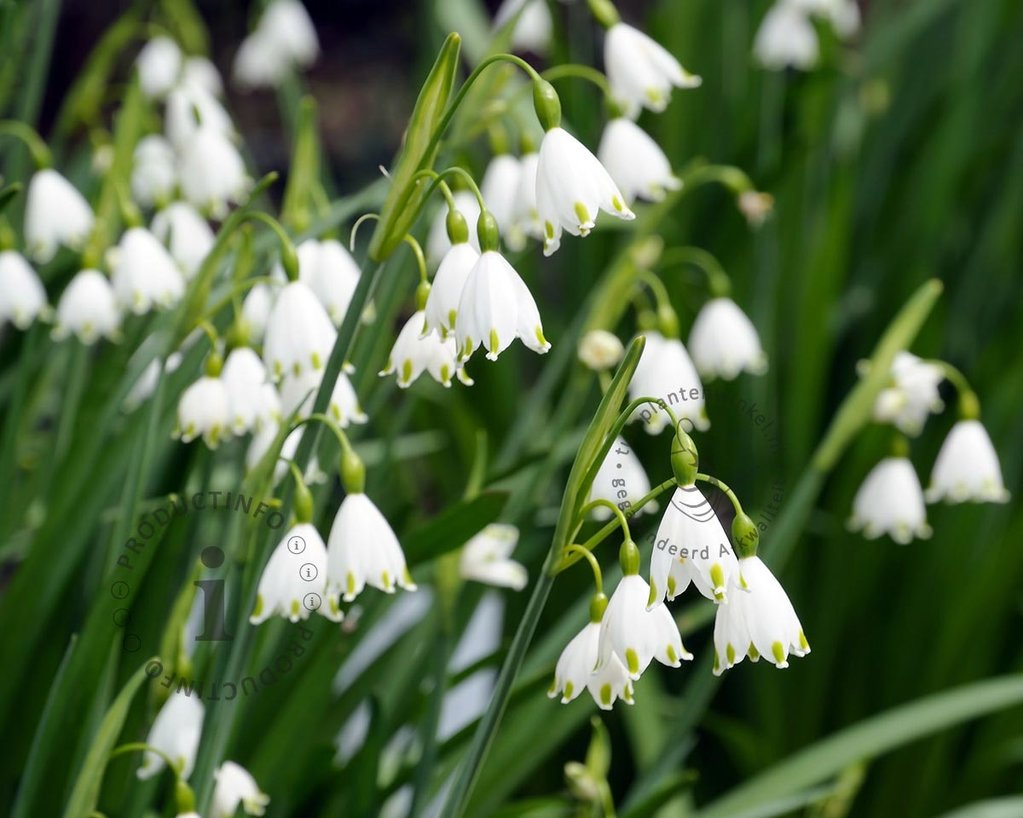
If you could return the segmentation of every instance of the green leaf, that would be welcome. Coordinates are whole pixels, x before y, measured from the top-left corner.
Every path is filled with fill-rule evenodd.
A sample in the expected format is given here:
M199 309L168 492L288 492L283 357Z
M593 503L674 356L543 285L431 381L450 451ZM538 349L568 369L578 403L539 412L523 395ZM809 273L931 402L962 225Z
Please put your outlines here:
M508 498L507 492L487 491L470 500L461 502L449 508L423 525L416 528L402 539L408 563L412 565L430 560L461 546L487 525L497 520Z

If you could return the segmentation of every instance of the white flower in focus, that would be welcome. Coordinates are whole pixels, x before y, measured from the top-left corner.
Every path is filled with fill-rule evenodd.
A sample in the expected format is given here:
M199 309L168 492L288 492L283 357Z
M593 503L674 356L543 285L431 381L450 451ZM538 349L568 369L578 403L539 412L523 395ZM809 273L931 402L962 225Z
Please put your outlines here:
M86 269L76 274L63 291L58 302L56 323L52 335L56 339L62 339L73 333L85 344L92 344L102 336L115 341L119 336L121 317L113 290L107 278L99 271Z
M518 541L519 531L515 526L506 524L490 524L468 541L463 547L460 558L460 575L465 579L500 587L506 587L518 591L526 587L528 580L528 575L524 566L509 558Z
M638 198L653 201L661 201L665 196L667 191L680 189L682 182L673 172L669 161L660 146L641 128L630 119L623 117L616 117L606 124L598 149L597 156L623 194L625 202L630 205Z
M327 572L328 592L341 592L346 603L354 600L367 584L387 593L394 593L396 584L411 592L417 589L409 573L401 547L390 525L372 501L362 492L348 494L342 502L328 536L328 563Z
M702 82L701 78L686 71L674 56L646 34L627 24L619 22L611 26L606 33L604 54L606 72L615 101L624 106L627 114L634 118L642 106L656 112L663 111L669 102L672 88L690 89L698 87Z
M667 339L658 332L650 330L643 333L646 339L646 343L629 388L630 399L645 397L660 398L668 404L680 419L687 421L700 431L704 431L711 426L706 413L702 383L685 347L679 339ZM648 403L636 411L632 420L643 419L647 433L657 434L671 423L667 411Z
M120 307L137 315L141 315L155 308L168 308L177 303L184 294L185 282L181 272L167 251L157 238L145 228L135 227L127 230L122 236L112 257L112 271L111 282Z
M690 331L688 348L699 373L710 379L720 377L726 380L732 380L744 371L756 375L763 374L767 367L767 359L754 326L745 313L728 297L718 297L710 300L701 308Z
M517 337L528 348L542 355L552 347L544 337L540 316L533 297L519 275L499 252L492 250L482 254L467 278L459 304L457 324L455 330L459 357L467 359L477 347L482 345L487 351L487 358L494 361Z
M586 236L594 227L600 210L624 220L634 219L635 215L626 204L622 194L604 166L585 146L561 127L553 127L544 134L539 153L536 184L537 210L544 233L544 256L550 256L559 248L563 229L576 236Z
M218 70L209 59L199 56L192 56L185 59L182 75L182 84L200 89L210 95L217 97L222 96L224 90L222 78Z
M787 668L789 654L801 657L809 654L810 648L798 618L786 593L778 581L758 556L739 559L739 567L749 590L734 589L726 602L717 606L714 635L715 649L714 674L719 675L747 657L756 662L762 655L779 668Z
M37 274L21 254L12 250L0 251L0 327L8 321L21 330L27 329L36 318L47 311L47 298L45 290Z
M515 194L510 228L505 236L506 243L511 250L520 251L525 248L527 238L543 240L543 228L541 224L537 207L536 182L539 154L532 150L524 154L519 161L519 179Z
M503 153L493 157L485 172L480 186L481 194L488 208L495 218L501 235L506 237L511 231L515 213L516 198L521 172L520 160L511 154Z
M252 775L240 765L226 760L214 773L215 784L210 809L210 818L233 818L240 806L248 816L264 816L266 807L270 802L269 796L262 792Z
M294 415L299 419L307 418L311 413L322 379L322 371L306 370L300 375L287 374L281 383L280 388L282 413L286 418ZM362 409L353 386L343 370L339 373L332 392L327 412L340 427L346 428L351 424L361 424L367 422L368 418Z
M181 778L187 779L192 772L201 734L205 711L201 701L188 695L177 693L170 696L157 715L144 743L161 751L178 765ZM137 777L143 780L153 777L164 769L165 762L162 756L146 750L142 762L136 773Z
M258 625L275 615L285 617L293 623L307 619L314 610L334 621L341 621L343 615L338 606L336 597L326 600L326 580L327 550L322 538L311 523L296 523L284 534L272 553L263 570L258 586L255 607L249 618L251 624Z
M457 359L457 353L454 336L442 339L437 331L433 331L423 334L425 312L420 310L411 316L400 331L389 355L385 367L378 373L381 377L397 372L397 385L401 388L407 388L425 371L446 388L451 386L453 375L466 385L474 384Z
M546 0L505 0L499 8L495 16L493 27L495 31L501 28L517 14L519 15L512 33L511 46L513 51L527 51L542 55L548 52L552 33L553 23Z
M140 51L136 63L141 91L150 99L161 98L167 94L176 83L182 67L183 57L180 49L174 41L164 36L158 36L149 41Z
M179 170L181 190L185 198L199 210L209 212L216 218L222 218L227 212L229 204L240 202L252 184L238 150L224 134L211 127L199 126L190 137L181 153Z
M657 510L657 500L652 500L640 508L634 508L634 504L651 491L649 479L639 459L623 438L619 436L611 447L596 474L586 503L599 499L607 500L626 512L638 515ZM607 506L596 506L591 513L594 518L601 521L610 519L613 513Z
M857 492L853 502L853 512L847 526L853 531L861 531L864 537L872 539L888 534L896 543L905 544L915 538L928 538L932 532L926 521L926 512L923 493L919 480L911 463L906 457L888 457L876 464L866 477Z
M873 409L874 421L893 424L903 433L912 436L919 435L929 414L940 412L945 406L939 395L939 385L945 379L941 366L927 362L907 351L900 351L895 357L891 369L892 385L882 390L875 401Z
M692 581L701 594L714 602L723 603L735 593L735 586L742 586L738 562L719 519L704 495L697 486L681 486L676 489L659 525L651 555L650 576L651 595L648 601L649 606L659 605L666 597L670 601L683 592Z
M598 657L598 669L605 666L614 656L624 665L631 679L638 680L654 658L669 667L679 667L682 660L690 660L694 657L684 648L678 628L667 607L662 605L647 611L647 603L651 588L639 575L624 575L620 581L608 604L601 623Z
M131 177L131 186L132 194L136 202L144 207L151 207L168 201L172 196L176 183L176 158L172 145L161 135L150 134L142 138L135 147Z
M251 348L239 347L232 350L227 356L220 375L228 394L231 416L231 430L236 435L241 435L280 415L281 405L276 389L268 381L265 366L257 354Z
M94 216L90 206L76 188L65 178L54 169L41 169L33 175L27 191L24 222L24 237L28 254L39 263L49 262L55 255L59 244L78 250L93 229Z
M562 652L556 665L554 681L548 692L550 699L561 694L561 703L566 704L575 699L584 689L588 689L596 704L603 710L610 710L616 700L620 698L628 704L633 704L633 686L628 671L617 656L613 655L600 667L594 670L597 665L601 626L600 622L590 622L569 642Z
M466 281L480 257L479 252L468 242L461 242L451 246L441 261L428 296L424 310L425 330L437 331L445 338L455 331L459 306Z
M1006 503L1010 496L1004 485L998 456L987 432L978 419L959 420L949 432L940 449L931 473L930 484L925 494L927 502L945 501L955 503L967 501Z
M754 41L754 55L763 67L770 70L783 70L790 67L802 70L811 69L817 62L819 50L817 34L807 15L794 4L782 0L771 7L763 19Z
M336 240L331 239L320 241L310 239L301 243L297 249L299 261L300 280L310 288L324 306L334 325L340 325L344 318L360 277L359 267L348 251Z
M200 85L193 83L189 84L181 83L168 94L166 102L165 127L166 136L170 143L180 152L186 151L195 132L201 128L205 128L229 138L234 134L234 127L230 117L226 110L216 97Z
M580 341L577 354L580 361L591 370L598 372L609 370L618 364L624 356L624 346L619 338L611 332L597 329L587 332Z
M336 330L325 309L310 288L301 282L290 282L283 287L276 298L267 320L263 349L263 357L272 378L276 381L286 374L299 375L310 369L316 371L321 370L328 359L336 338Z
M445 257L452 245L447 233L447 221L448 207L441 207L436 214L429 230L425 249L428 262L431 266L438 264ZM458 190L453 193L455 208L464 218L469 229L469 244L479 253L478 235L475 228L480 214L479 203L473 194L464 190Z
M223 381L219 377L203 376L187 388L182 395L178 404L176 428L174 434L186 444L201 436L209 448L216 449L222 440L231 436L231 409L228 391Z

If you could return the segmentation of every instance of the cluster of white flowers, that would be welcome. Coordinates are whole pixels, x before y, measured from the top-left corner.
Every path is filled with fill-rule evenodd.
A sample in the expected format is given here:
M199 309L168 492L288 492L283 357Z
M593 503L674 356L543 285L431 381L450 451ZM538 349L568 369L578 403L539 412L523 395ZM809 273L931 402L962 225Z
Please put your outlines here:
M859 8L855 0L776 0L765 15L757 32L754 43L754 55L762 66L770 70L783 70L787 68L810 70L818 63L820 49L817 32L814 26L814 19L826 20L840 38L847 39L856 34L860 26Z

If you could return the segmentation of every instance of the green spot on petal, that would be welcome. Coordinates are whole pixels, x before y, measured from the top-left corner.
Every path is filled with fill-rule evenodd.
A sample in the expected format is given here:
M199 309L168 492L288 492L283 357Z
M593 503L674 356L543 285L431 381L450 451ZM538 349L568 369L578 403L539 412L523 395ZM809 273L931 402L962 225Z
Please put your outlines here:
M658 598L658 594L657 589L655 582L651 581L650 584L650 592L648 598L647 605L648 607L654 605Z
M590 216L586 207L582 202L576 202L573 209L579 221L580 227L585 224L589 223L591 221Z
M800 631L799 636L799 644L802 650L809 650L810 647L803 631Z
M602 703L609 706L612 702L612 689L610 684L606 683L600 687L600 698Z
M729 664L734 664L736 659L736 653L734 647L729 643L726 647L726 654L727 660Z
M407 384L411 381L413 368L412 361L407 359L402 363L401 383Z
M779 641L772 642L772 651L776 664L781 664L785 663L785 653L783 644Z
M623 212L625 208L623 203L619 196L616 195L612 197L612 205L616 212Z
M544 226L545 235L548 240L553 240L555 232L553 224L549 221L545 221Z
M298 600L292 599L290 606L290 611L292 616L298 616L300 613L300 604Z
M753 662L757 662L759 660L760 656L759 652L753 644L751 644L748 649L747 654L748 658Z
M356 593L356 578L353 572L349 571L346 578L346 589L347 595L351 596Z
M634 649L630 648L627 648L625 654L627 668L631 674L635 674L639 672L639 661L638 656Z
M567 682L565 685L563 694L564 698L572 698L574 691L574 687L571 682Z
M679 662L678 654L676 652L673 645L668 644L666 653L668 658L671 663L675 663Z
M496 329L491 329L489 336L489 352L495 355L498 353L500 347L499 338Z
M263 611L264 605L264 601L262 595L257 595L257 597L254 608L251 615L253 617L259 617Z
M451 309L448 315L448 321L450 329L454 331L456 324L457 310Z

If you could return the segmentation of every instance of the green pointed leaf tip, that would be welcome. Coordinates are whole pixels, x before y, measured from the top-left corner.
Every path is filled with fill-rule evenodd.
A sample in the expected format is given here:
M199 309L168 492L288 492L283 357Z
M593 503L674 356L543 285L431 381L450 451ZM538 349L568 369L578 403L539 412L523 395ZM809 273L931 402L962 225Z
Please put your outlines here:
M378 262L389 256L402 241L418 211L427 186L412 182L412 178L418 170L432 166L437 147L434 137L434 132L443 115L451 94L458 65L461 40L456 32L446 38L435 63L420 92L406 132L404 145L391 175L392 183L371 241L368 255Z

